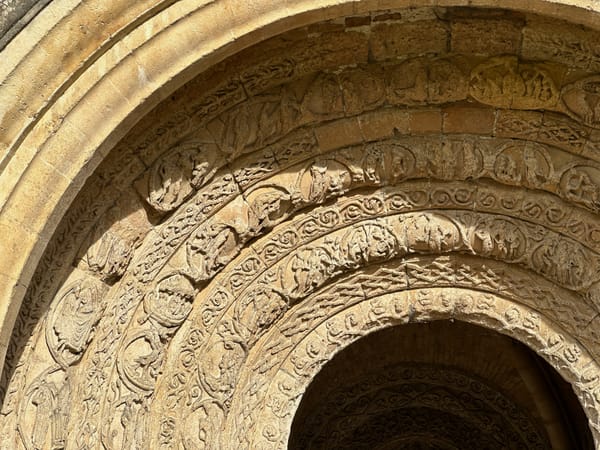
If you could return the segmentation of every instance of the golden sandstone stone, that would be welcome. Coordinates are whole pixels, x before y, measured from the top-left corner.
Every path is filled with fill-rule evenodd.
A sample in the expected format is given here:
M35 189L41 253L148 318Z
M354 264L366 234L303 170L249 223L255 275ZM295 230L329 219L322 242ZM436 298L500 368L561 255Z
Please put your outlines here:
M595 1L337 1L287 2L222 0L178 2L77 1L53 0L11 27L0 42L0 168L0 360L0 450L76 449L537 448L600 448L600 8ZM26 11L5 0L6 18Z

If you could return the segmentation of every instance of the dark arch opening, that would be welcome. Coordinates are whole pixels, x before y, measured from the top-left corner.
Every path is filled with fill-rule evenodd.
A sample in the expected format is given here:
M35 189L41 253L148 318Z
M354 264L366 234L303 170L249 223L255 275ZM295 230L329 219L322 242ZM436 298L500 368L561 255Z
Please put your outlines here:
M380 450L403 449L582 449L594 449L594 443L585 414L571 386L552 367L525 345L511 338L491 330L464 322L439 321L390 328L364 337L338 354L328 362L307 389L294 418L288 449L359 449Z

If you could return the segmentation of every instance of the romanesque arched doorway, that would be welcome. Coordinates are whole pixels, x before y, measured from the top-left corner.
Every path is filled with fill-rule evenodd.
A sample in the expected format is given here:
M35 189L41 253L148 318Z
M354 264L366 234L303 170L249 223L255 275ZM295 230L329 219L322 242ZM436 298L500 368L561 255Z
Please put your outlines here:
M340 10L277 34L207 68L148 113L112 149L82 187L55 232L31 282L14 331L3 375L1 441L6 448L174 448L285 448L294 415L311 381L334 355L357 340L389 326L444 319L472 323L517 339L541 357L572 387L597 443L600 382L597 360L600 259L599 188L600 110L598 31L526 11L450 7L386 8L372 5L365 11ZM550 442L549 432L542 431L539 442Z

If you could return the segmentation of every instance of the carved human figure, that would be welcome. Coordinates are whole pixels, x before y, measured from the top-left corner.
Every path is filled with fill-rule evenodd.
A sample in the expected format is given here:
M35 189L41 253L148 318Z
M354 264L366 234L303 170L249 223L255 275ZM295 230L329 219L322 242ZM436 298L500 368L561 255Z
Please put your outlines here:
M69 293L67 297L64 301L63 313L65 313L73 320L70 322L58 321L53 324L53 328L58 338L58 344L57 351L61 352L66 349L74 353L79 353L83 351L83 347L86 343L89 328L94 319L95 310L89 295L80 291L78 295L73 292Z
M62 385L58 390L56 398L56 404L52 416L52 449L54 450L63 449L67 441L67 428L69 417L71 410L71 378L73 375L74 368L69 368L66 372L70 374L65 379Z
M46 338L50 351L59 364L64 367L71 365L79 359L89 343L93 335L94 329L102 311L101 299L97 289L93 283L86 280L82 280L69 285L57 302L57 306L50 311L48 323L46 327Z
M273 227L285 219L288 215L292 208L292 197L289 193L282 189L277 187L272 187L258 190L248 195L250 204L249 210L248 229L250 234L255 235L264 229L268 229Z
M510 154L506 153L501 153L496 160L495 169L497 177L502 181L506 181L512 183L518 183L521 181L520 170L518 163Z
M207 393L221 405L225 406L231 395L236 384L239 369L245 360L247 351L246 344L241 336L232 322L228 322L220 325L217 331L218 339L212 346L211 355L207 357L206 362L200 369L199 378L200 382Z
M354 147L337 151L334 158L331 162L331 168L335 169L347 170L350 182L358 184L372 185L380 185L385 175L385 161L388 151L388 147L381 145L373 145L369 144L363 147Z
M558 90L551 76L544 70L536 65L520 63L516 57L511 56L493 57L476 67L471 74L470 87L470 95L480 102L500 107L519 109L538 109L555 107L558 100Z
M573 168L565 173L561 180L561 187L564 193L567 198L595 209L600 208L600 187L594 182L586 171L580 168Z
M180 273L172 273L161 279L157 284L154 290L150 291L144 299L144 309L148 316L156 321L163 326L167 327L171 327L180 325L188 315L191 309L191 305L195 296L195 290L190 280L184 275Z
M409 247L416 252L446 252L455 248L460 241L458 229L454 223L445 217L429 214L420 214L415 217L409 218L405 224L407 240Z
M556 279L561 284L573 287L579 286L584 280L590 264L582 250L566 240L560 239L545 242L534 252L534 261L541 272L550 278Z
M64 378L59 386L54 382L61 379L56 374L62 374L62 370L56 366L45 371L33 381L27 390L19 414L19 421L17 428L23 444L27 450L40 450L48 448L55 450L63 449L66 441L66 430L70 409L70 391L69 374Z
M235 309L235 320L243 326L244 330L248 331L247 339L254 340L258 338L263 331L268 329L287 309L288 305L284 296L269 287L261 286L252 291L249 295L245 296L243 301L237 303Z
M435 146L430 150L433 150L427 161L427 167L429 175L436 178L444 180L449 180L459 178L476 177L481 169L482 165L482 159L479 150L475 148L473 144L469 142L445 141L444 139L439 146Z
M458 153L452 145L448 145L444 143L444 144L436 148L435 154L430 156L427 162L429 171L429 175L439 179L446 180L453 179L457 171Z
M383 168L383 154L380 148L372 147L368 147L366 150L362 165L364 174L365 182L375 185L381 183L381 172Z
M45 442L50 423L50 419L55 405L54 402L54 394L48 386L40 385L32 394L30 398L31 403L36 407L33 430L31 441L35 450L42 449Z
M475 230L473 246L478 254L488 255L501 260L513 260L517 259L523 255L525 248L525 238L523 234L515 224L499 219L490 222L486 221L479 224Z
M391 158L389 170L391 181L394 182L398 182L403 180L408 177L410 173L414 170L415 162L415 157L409 150L399 146L393 146L391 153Z
M160 212L169 212L182 204L184 200L188 198L194 190L199 188L208 182L222 162L221 154L215 144L193 141L189 141L176 146L154 164L148 178L148 203Z
M540 153L530 148L526 148L524 152L524 164L525 178L530 186L537 186L546 182L549 175L548 167L543 167L544 162L547 166L547 161L540 157Z
M329 252L325 249L321 247L314 247L316 248L302 250L296 253L292 259L291 264L291 270L293 274L294 286L291 291L298 294L304 294L319 286L328 278L334 267L335 262Z
M298 105L294 98L288 94L288 90L277 87L264 93L255 95L247 101L235 106L224 112L208 123L207 127L214 140L219 144L219 148L230 157L235 157L267 144L290 128L297 119L298 111Z
M132 396L123 401L122 404L123 410L120 416L120 423L122 430L120 434L122 439L120 446L121 450L127 450L135 447L140 440L139 438L141 427L141 423L144 412L143 410L145 401L142 396Z
M396 245L396 239L393 233L382 225L376 224L365 224L349 232L342 240L342 246L349 264L353 266L363 265L373 261L390 258L394 254Z
M196 282L210 279L214 274L228 263L239 251L242 245L237 232L233 227L220 223L209 225L207 228L202 227L186 242L186 258L191 276Z
M342 194L346 190L350 183L350 175L349 171L341 167L341 164L324 160L316 160L309 170L311 181L308 194L308 200L312 203L321 203L327 198L331 196L337 196Z
M551 168L549 160L543 149L517 146L511 145L503 150L496 158L494 166L495 175L498 179L507 183L516 185L524 183L532 187L538 187L547 182L551 173Z

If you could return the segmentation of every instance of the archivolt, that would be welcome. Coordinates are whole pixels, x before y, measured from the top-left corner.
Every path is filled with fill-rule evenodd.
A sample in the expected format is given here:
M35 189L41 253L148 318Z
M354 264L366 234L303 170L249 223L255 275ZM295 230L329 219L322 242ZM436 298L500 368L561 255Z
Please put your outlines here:
M2 317L1 349L7 345L24 292L59 219L70 204L83 180L88 177L105 154L133 123L178 86L214 63L255 42L289 29L314 22L316 16L321 20L349 14L362 14L381 7L378 1L348 2L329 1L284 3L261 0L244 9L236 1L191 2L173 5L166 2L131 6L130 2L103 2L101 7L91 2L66 2L56 0L39 16L4 50L2 104L6 107L2 125L4 140L3 149L11 158L3 178L3 228L15 238L6 244L7 249L17 246L28 257L9 260L10 251L5 251L4 282L16 284L7 295L7 311ZM593 27L597 25L595 6L584 2L536 0L526 4L527 11L565 19ZM490 2L478 2L479 6L524 9L522 2ZM586 32L569 35L566 40L587 39ZM29 204L36 214L23 216L23 204ZM405 1L387 2L387 7L403 8ZM104 45L97 46L98 35L107 39ZM165 54L177 55L176 61L165 58ZM443 2L443 6L455 6L463 3ZM40 200L32 204L32 191ZM52 44L58 42L66 43L68 48ZM70 56L67 66L64 55Z
M303 393L322 366L341 350L363 336L374 331L411 322L454 319L475 323L498 331L520 340L546 358L574 386L581 401L588 409L594 434L598 439L597 406L591 406L591 402L596 404L597 388L595 379L598 367L594 360L581 348L573 337L566 334L554 323L530 308L496 295L468 289L446 288L426 288L394 293L390 293L368 299L361 299L332 312L296 335L291 346L285 346L290 339L277 329L263 338L251 352L239 383L240 389L232 401L221 443L239 443L240 448L286 448L293 417ZM196 404L203 413L216 406L206 402ZM206 437L215 429L210 422L206 427ZM188 417L190 425L198 417ZM323 306L315 302L313 308ZM278 327L287 327L285 322Z
M475 49L459 14L427 8L391 14L374 12L358 20L321 23L265 43L206 72L151 114L113 151L67 214L39 269L14 336L8 375L12 376L3 406L5 436L17 426L22 444L31 449L48 436L58 445L67 437L58 431L68 421L69 447L132 448L217 445L216 429L226 425L222 449L232 444L280 446L285 440L294 403L323 360L292 368L309 341L322 339L326 358L355 337L386 325L437 317L476 321L520 339L545 356L576 388L593 426L597 430L597 328L600 270L599 112L594 107L600 61L588 47L569 45L574 41L592 45L597 34L560 24L565 41L544 52L558 25L533 16L476 16L472 29L491 23L506 34L507 47ZM275 430L251 429L256 417L273 414L268 408L246 409L258 401L248 374L271 373L265 357L285 363L296 379ZM438 38L430 49L407 45L425 28ZM46 398L51 426L30 420L41 397ZM332 325L347 307L349 329L338 337ZM181 429L204 422L200 435L183 437ZM69 417L69 404L83 405L76 417ZM391 304L400 309L376 317Z

